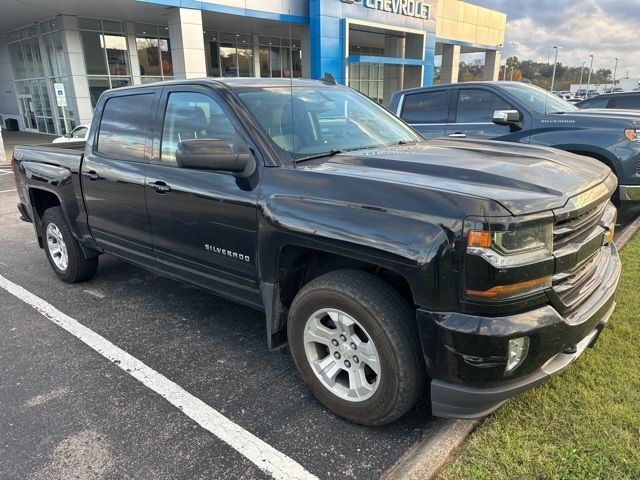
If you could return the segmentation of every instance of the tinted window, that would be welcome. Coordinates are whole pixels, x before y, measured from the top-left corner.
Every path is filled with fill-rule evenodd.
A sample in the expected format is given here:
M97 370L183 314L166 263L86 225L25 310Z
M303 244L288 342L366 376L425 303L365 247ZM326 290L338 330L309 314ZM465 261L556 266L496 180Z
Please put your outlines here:
M106 157L132 160L145 160L145 144L147 137L147 131L153 98L154 94L139 94L137 95L120 96L111 98L106 102L101 120L98 138L97 151Z
M236 129L224 111L216 101L204 94L189 92L176 92L169 95L163 128L161 152L161 161L165 163L176 165L176 151L180 142L192 140L213 139L226 141L230 146L236 141Z
M86 134L88 129L85 127L80 127L73 130L73 131L71 136L74 138L84 138L84 137Z
M405 98L402 113L402 118L409 123L446 123L448 119L448 115L450 96L450 91L440 90L441 91L426 92L408 95Z
M579 108L584 109L607 108L609 102L609 98L598 98L594 99L590 99L580 103Z
M505 101L493 93L485 90L467 89L460 89L456 115L456 123L467 123L492 122L494 112L497 110L512 110L513 108Z
M635 96L630 96L620 97L615 99L613 108L634 109L640 109L640 95Z

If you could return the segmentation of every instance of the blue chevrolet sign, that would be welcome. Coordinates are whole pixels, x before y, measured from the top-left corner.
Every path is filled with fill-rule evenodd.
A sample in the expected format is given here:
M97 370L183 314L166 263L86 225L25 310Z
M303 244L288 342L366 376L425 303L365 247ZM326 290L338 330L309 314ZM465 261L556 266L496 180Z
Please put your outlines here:
M424 1L420 0L364 0L364 6L368 8L390 13L400 14L401 15L429 20L430 18L430 5ZM344 3L358 3L363 0L340 0Z

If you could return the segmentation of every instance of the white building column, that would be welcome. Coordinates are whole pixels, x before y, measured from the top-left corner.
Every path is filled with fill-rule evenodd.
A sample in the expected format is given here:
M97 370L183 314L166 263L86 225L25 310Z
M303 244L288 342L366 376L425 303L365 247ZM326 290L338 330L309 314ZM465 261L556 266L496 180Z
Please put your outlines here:
M301 43L301 53L302 61L301 59L302 75L303 78L311 78L311 50L309 34L308 29L302 34Z
M404 65L384 64L383 85L383 101L384 105L388 105L390 101L392 94L397 91L403 89L404 81ZM397 36L387 36L385 40L384 57L405 58L406 38Z
M178 79L197 78L206 77L206 61L204 43L204 39L201 10L182 8L170 8L168 18L169 31L173 64L174 77Z
M75 16L61 16L64 36L64 53L67 72L67 76L62 78L63 83L70 82L73 94L67 90L67 96L75 96L79 124L90 124L93 114L86 73L86 69L83 52L80 34L77 25L77 20ZM56 109L55 98L51 108Z
M260 78L261 76L260 68L259 47L259 35L255 34L252 37L253 64L254 72L254 76Z
M483 79L489 81L494 81L498 80L499 76L499 72L501 60L501 52L494 50L489 50L485 52L485 63L484 74Z
M141 78L141 73L136 41L134 22L126 22L125 25L126 38L130 61L130 65L132 77L132 81L134 85L138 85L142 83Z
M458 83L460 56L461 47L458 45L442 44L442 62L440 70L441 84L450 83Z

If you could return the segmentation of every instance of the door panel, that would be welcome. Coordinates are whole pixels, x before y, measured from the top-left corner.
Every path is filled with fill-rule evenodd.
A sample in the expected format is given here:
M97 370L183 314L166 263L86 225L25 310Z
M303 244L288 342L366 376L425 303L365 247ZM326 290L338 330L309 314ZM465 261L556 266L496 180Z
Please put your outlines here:
M92 133L89 143L94 145L93 151L85 156L82 167L82 184L91 232L98 244L108 251L135 261L148 263L153 261L150 225L147 210L145 192L145 179L148 156L147 148L148 128L155 92L150 89L133 95L120 95L109 98L103 107L99 132Z
M210 89L172 87L165 89L158 114L163 117L158 157L148 166L146 196L150 217L154 252L158 261L178 275L220 292L242 299L249 303L259 304L257 261L257 217L256 212L258 196L257 170L253 179L238 178L229 173L201 169L197 170L179 167L176 153L183 141L209 139L224 140L235 149L241 148L236 121L224 102Z

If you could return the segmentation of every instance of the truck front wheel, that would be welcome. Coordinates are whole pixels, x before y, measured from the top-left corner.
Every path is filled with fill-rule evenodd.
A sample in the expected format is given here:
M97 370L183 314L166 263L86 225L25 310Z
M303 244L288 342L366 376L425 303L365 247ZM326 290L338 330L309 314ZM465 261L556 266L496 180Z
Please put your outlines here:
M98 257L86 258L77 241L73 236L66 222L62 208L58 206L47 209L43 216L42 221L44 240L44 247L49 261L57 276L66 283L76 283L90 279L95 275L98 265Z
M288 320L288 339L294 360L300 375L320 402L335 413L351 421L366 425L382 425L399 418L413 406L424 388L425 374L413 312L401 295L383 280L368 273L352 270L341 270L328 273L313 280L303 287L292 302Z

